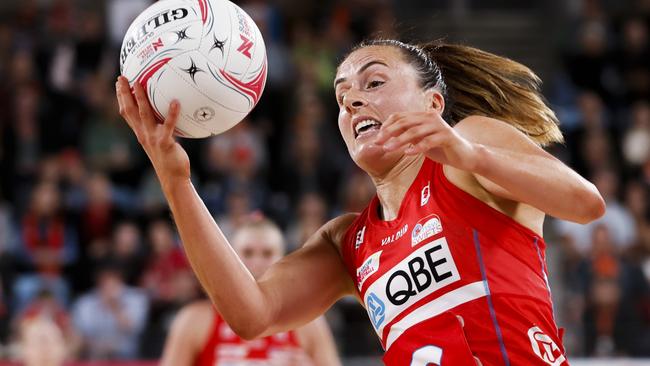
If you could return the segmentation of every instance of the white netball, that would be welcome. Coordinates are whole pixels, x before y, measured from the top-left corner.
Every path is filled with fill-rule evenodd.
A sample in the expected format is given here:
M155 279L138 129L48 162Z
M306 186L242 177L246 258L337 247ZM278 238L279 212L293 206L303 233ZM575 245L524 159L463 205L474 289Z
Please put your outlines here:
M175 134L184 137L201 138L224 132L238 123L250 112L260 99L266 82L267 64L265 45L258 27L242 9L228 0L160 0L143 11L133 22L125 35L120 54L120 72L128 79L130 84L141 83L158 118L162 120L167 114L170 102L175 99L180 102L181 108Z

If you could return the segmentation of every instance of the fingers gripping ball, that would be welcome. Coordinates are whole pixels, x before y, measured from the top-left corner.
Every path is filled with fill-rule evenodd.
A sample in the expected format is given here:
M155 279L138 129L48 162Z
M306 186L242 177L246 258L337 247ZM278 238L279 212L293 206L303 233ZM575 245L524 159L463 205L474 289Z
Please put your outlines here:
M224 132L242 120L258 102L265 86L267 71L266 51L260 31L250 17L236 5L227 0L162 0L153 4L139 15L130 26L125 36L120 53L120 70L132 87L136 82L142 85L158 119L162 120L167 116L170 103L174 99L179 101L181 108L175 134L184 137L201 138Z

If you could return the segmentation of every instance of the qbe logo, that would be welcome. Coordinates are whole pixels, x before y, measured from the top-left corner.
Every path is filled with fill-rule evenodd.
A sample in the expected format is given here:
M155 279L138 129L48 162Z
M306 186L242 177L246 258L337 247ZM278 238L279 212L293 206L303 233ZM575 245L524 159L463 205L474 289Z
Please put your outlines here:
M534 353L549 365L554 366L560 366L566 359L563 353L554 341L538 327L534 326L528 330L528 336Z
M381 326L385 319L385 310L386 308L384 302L374 293L370 292L366 299L367 310L370 316L371 321L373 325L376 330Z
M444 237L424 244L377 279L367 288L366 293L371 294L374 302L385 304L385 324L390 322L402 312L415 303L432 293L450 284L460 280L460 275L454 261L445 238ZM369 302L370 294L366 299L366 306L371 317L373 316ZM374 327L380 335L382 328Z

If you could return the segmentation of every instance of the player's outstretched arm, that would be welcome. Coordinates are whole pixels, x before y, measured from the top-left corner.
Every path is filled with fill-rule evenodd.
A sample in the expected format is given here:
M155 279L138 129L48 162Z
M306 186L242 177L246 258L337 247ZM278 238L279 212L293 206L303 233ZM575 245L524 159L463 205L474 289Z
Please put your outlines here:
M483 189L496 196L517 202L525 203L555 217L581 223L589 222L601 216L605 209L604 202L595 186L538 146L529 138L509 124L495 119L482 116L471 116L457 123L453 128L443 120L438 112L408 112L393 114L383 125L376 142L388 150L402 149L408 154L424 154L430 158L458 170L455 175L471 174ZM456 183L467 179L456 179Z
M191 183L189 161L186 153L174 139L173 133L181 107L175 102L171 103L169 115L162 125L156 122L152 109L141 86L135 85L135 100L132 95L127 80L120 76L116 88L121 114L135 133L153 165L172 212L187 256L193 269L204 289L223 317L237 334L247 339L297 327L315 318L341 297L354 292L354 287L343 265L335 245L339 239L335 236L344 230L341 225L349 224L351 220L334 220L319 230L302 249L286 257L271 267L258 283L242 263L215 222Z

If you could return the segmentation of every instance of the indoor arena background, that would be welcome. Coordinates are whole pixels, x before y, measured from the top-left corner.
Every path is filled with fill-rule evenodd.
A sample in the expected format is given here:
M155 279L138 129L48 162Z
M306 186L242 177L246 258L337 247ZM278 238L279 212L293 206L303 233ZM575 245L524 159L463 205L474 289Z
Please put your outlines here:
M237 0L263 30L269 59L268 83L261 101L249 118L225 134L209 139L182 142L191 157L195 185L227 236L249 212L258 210L282 224L292 251L328 219L342 212L362 210L374 192L372 183L353 164L338 133L332 82L338 60L355 42L372 35L419 41L444 37L510 57L531 67L544 80L544 93L559 116L567 143L549 150L596 184L607 202L607 215L585 227L547 219L545 234L548 247L548 263L558 325L567 329L563 340L574 364L607 365L650 364L650 325L650 33L650 1L590 0L519 1L515 0ZM45 351L22 343L17 331L21 323L45 313L71 351L72 365L100 359L139 361L131 364L156 364L172 318L178 308L201 295L172 227L166 205L148 160L118 113L113 89L118 65L118 51L127 25L151 0L1 0L0 13L0 361L18 363L22 353ZM76 309L80 297L97 289L94 271L110 258L139 302L128 311L133 320L127 340L88 325ZM340 301L326 314L345 365L377 365L381 349L363 309L353 299ZM29 244L42 217L48 217L50 248L38 250ZM104 352L90 352L86 345L99 339L109 340ZM622 362L583 360L623 356L636 359Z

